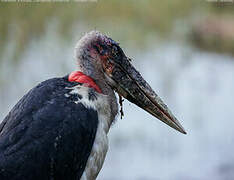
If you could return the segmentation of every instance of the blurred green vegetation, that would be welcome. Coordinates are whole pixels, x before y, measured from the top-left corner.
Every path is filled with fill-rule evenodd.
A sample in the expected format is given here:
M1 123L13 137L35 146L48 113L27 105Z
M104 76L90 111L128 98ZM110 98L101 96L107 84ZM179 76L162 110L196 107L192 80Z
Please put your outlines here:
M144 35L151 33L159 33L163 36L167 35L172 29L173 24L177 18L183 18L189 15L196 5L197 1L176 0L170 1L157 1L151 0L139 1L127 0L123 1L113 0L98 0L97 2L93 2L45 3L0 3L0 58L3 51L4 53L4 48L10 38L14 35L14 40L16 44L13 51L15 59L19 59L20 56L29 42L31 38L40 38L46 30L47 25L55 21L58 23L58 30L61 34L61 39L68 39L72 38L71 33L73 25L76 24L82 23L87 26L90 30L96 28L104 33L113 32L117 36L119 40L129 39L138 42L138 45L144 44Z
M209 3L205 1L169 0L162 1L150 0L141 0L137 1L131 0L126 0L122 1L116 0L97 0L97 2L47 2L41 3L37 2L29 3L8 3L0 2L0 62L3 53L10 39L15 42L12 52L14 55L12 59L17 62L32 38L41 38L50 24L56 22L58 32L62 40L71 40L74 30L74 25L84 25L88 31L96 28L96 29L108 34L110 31L112 37L122 42L126 40L131 41L139 47L144 46L144 44L149 38L147 39L147 35L151 35L150 38L160 36L160 38L167 37L174 31L175 24L179 19L189 24L192 15L201 19L208 14L229 14L234 12L230 6L222 7L218 4L214 3ZM171 36L177 36L176 34L172 34Z

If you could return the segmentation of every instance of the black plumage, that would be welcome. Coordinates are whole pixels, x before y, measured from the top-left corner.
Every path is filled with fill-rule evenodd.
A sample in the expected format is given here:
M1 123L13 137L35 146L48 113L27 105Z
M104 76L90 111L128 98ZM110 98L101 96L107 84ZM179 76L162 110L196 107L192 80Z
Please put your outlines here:
M78 67L78 71L74 71L67 76L62 78L54 78L41 83L22 98L10 112L0 125L0 180L79 180L84 172L84 179L95 180L102 167L108 147L108 139L107 134L112 123L113 123L118 112L118 106L116 97L114 91L125 98L134 103L173 128L185 134L187 134L176 118L140 74L132 65L127 57L117 43L110 38L96 31L92 31L83 36L76 46L75 55ZM85 87L74 87L79 85Z
M86 108L83 104L74 102L74 100L83 96L64 96L72 90L68 89L79 84L75 82L69 82L67 76L62 78L56 78L47 80L41 83L31 90L16 104L3 121L0 126L0 180L31 180L44 179L57 180L65 178L71 180L80 179L85 168L94 141L98 123L98 119L97 112L93 109Z

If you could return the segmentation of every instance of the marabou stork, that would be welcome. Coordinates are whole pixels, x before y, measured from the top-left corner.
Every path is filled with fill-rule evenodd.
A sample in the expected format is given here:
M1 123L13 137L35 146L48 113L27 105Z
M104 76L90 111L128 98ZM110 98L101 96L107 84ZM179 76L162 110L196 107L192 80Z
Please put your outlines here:
M28 92L13 108L1 123L0 128L0 180L7 180L95 180L103 164L108 148L108 140L107 136L109 129L117 114L118 110L118 105L114 91L151 114L168 125L182 133L187 134L183 128L167 107L141 76L137 70L131 65L130 60L115 41L97 31L92 31L81 38L76 47L75 52L78 66L78 70L71 73L65 77L53 78L45 81L39 84Z

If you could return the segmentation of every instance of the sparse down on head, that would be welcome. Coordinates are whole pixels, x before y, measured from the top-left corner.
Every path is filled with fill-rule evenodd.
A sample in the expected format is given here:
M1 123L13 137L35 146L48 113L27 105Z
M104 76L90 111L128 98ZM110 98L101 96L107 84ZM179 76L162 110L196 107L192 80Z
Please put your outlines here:
M145 80L142 77L138 71L134 68L129 59L124 53L117 42L106 36L97 31L92 31L81 38L76 47L76 57L78 62L78 66L87 74L91 76L91 77L99 82L101 77L102 82L107 84L115 91L122 96L130 101L148 112L163 122L182 133L186 134L185 130L176 118L164 103Z

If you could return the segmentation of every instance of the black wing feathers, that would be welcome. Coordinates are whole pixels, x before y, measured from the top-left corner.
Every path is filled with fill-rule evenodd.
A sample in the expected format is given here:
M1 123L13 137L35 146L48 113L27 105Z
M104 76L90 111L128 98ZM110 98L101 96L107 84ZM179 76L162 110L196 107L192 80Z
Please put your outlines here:
M80 103L76 104L73 99L64 95L71 90L65 87L71 87L78 84L69 82L68 83L67 78L55 78L43 82L34 88L19 101L3 121L0 126L0 180L10 180L49 179L57 180L64 179L76 180L80 178L83 172L92 147L96 132L98 121L97 112L92 109L88 109Z

